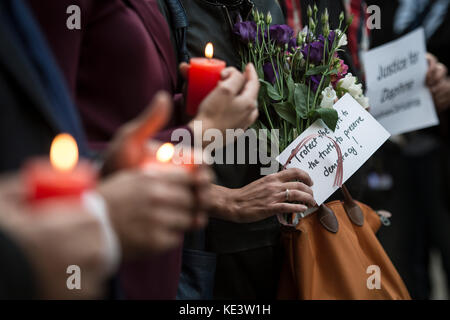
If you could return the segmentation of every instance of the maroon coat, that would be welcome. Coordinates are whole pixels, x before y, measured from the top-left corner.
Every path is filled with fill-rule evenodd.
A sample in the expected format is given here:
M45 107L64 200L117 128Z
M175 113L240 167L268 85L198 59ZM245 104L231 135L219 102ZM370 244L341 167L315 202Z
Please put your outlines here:
M62 0L28 0L44 32L57 60L67 79L69 89L79 108L90 145L95 148L104 148L119 126L137 116L149 103L157 91L164 90L174 95L177 81L176 60L170 37L169 29L154 0ZM161 299L170 299L175 298L179 278L181 259L181 248L160 256L128 264L122 269L121 282L128 298ZM71 16L65 12L70 5L78 5L81 9L81 30L69 30L66 26L66 20Z

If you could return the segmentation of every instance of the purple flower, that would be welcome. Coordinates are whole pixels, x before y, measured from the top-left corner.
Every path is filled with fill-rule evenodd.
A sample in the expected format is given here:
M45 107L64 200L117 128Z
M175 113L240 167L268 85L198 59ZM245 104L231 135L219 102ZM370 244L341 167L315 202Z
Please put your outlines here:
M278 69L277 65L273 66L272 63L269 62L263 65L263 69L265 77L265 80L271 82L269 83L274 84L275 83L277 78L278 78ZM274 68L276 71L276 76L274 70Z
M293 29L287 25L282 24L284 25L276 25L270 26L269 31L271 39L271 40L275 41L275 43L281 46L284 46L289 43L294 33Z
M288 51L291 52L292 52L292 50L297 48L298 47L297 42L297 38L293 38L289 41L288 46Z
M305 45L302 50L302 54L307 57L309 52L310 61L317 64L321 62L323 58L324 49L325 43L325 38L321 34L317 39L317 40ZM336 34L334 31L331 31L328 37L327 44L328 49L325 54L326 54L325 58L328 59L330 50L331 51Z
M330 31L328 38L328 41L330 50L331 50L333 43L335 39L336 35L335 31Z
M256 37L256 23L253 21L245 21L243 22L239 22L235 24L233 30L234 34L238 35L243 43L247 44L251 42L254 42Z
M321 62L323 57L324 45L323 41L318 40L307 44L306 43L301 52L305 58L309 56L309 61L310 61L317 64Z

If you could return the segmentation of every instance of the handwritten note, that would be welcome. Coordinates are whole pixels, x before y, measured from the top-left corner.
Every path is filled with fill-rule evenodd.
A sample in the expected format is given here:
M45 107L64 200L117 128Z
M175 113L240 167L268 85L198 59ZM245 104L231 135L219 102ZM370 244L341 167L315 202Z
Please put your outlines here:
M334 106L339 115L338 125L333 133L321 120L317 120L277 157L277 161L284 165L293 151L303 139L311 135L320 134L302 147L286 168L298 168L308 172L314 183L312 188L314 192L314 198L319 205L326 201L337 189L333 184L337 168L338 158L335 146L326 136L330 137L336 141L342 151L343 165L343 183L352 176L391 135L384 128L347 93Z
M371 113L390 133L394 135L408 132L436 125L439 123L431 95L425 84L427 68L425 40L423 29L421 28L397 40L371 50L363 55L363 59L366 73L367 95L370 100Z

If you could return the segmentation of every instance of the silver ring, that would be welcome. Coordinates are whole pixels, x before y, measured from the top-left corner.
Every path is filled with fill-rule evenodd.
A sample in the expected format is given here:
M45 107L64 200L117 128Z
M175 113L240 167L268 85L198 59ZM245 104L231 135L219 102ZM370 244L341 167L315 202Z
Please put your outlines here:
M285 191L286 195L286 201L289 201L289 192L290 194L289 189L286 189L286 193Z

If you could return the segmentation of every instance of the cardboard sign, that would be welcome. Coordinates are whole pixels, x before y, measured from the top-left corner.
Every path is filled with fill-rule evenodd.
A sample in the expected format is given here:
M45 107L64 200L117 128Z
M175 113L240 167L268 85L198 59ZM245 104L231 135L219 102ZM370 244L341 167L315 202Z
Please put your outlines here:
M431 94L425 84L426 73L428 68L426 58L425 38L423 29L421 28L399 39L369 51L363 55L363 59L366 73L367 95L370 100L371 114L393 135L400 134L432 126L439 124Z
M343 163L343 183L352 176L391 135L350 95L346 94L334 106L338 113L339 117L336 129L333 133L320 119L315 122L277 157L277 161L284 165L295 148L307 137L318 134L320 135L310 140L296 155L291 161L286 168L298 168L308 172L314 183L313 187L314 197L319 205L326 201L339 187L333 185L337 169L338 157L335 144L326 137L334 139L337 143L342 153Z

